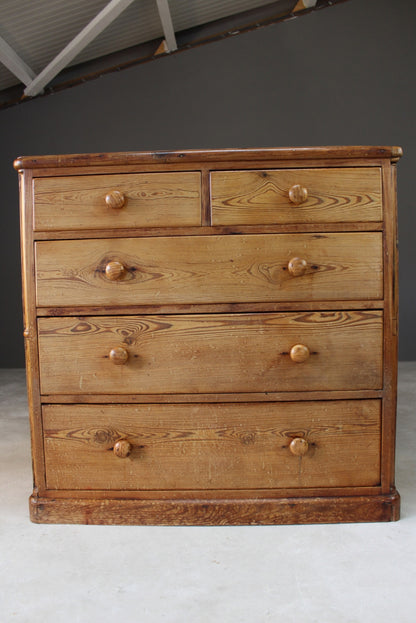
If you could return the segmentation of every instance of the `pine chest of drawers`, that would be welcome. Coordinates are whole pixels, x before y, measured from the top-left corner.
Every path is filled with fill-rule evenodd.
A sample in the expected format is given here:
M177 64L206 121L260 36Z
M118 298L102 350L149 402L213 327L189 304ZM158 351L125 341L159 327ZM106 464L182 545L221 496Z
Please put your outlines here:
M97 154L20 158L14 163L20 175L25 336L35 489L30 499L31 519L36 522L132 524L257 524L397 520L400 499L394 485L394 464L397 346L396 209L396 163L402 152L396 147L309 148Z

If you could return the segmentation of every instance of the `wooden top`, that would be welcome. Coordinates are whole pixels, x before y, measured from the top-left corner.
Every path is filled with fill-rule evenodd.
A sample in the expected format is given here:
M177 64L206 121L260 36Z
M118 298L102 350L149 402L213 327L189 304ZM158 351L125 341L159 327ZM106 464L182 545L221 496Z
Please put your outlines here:
M190 150L176 151L126 152L86 154L53 155L18 157L13 163L16 170L36 168L96 166L147 164L161 163L212 162L217 162L230 160L237 161L287 160L318 159L346 159L350 158L377 159L383 158L397 161L403 154L401 147L393 146L330 146L326 147L271 148L251 149Z

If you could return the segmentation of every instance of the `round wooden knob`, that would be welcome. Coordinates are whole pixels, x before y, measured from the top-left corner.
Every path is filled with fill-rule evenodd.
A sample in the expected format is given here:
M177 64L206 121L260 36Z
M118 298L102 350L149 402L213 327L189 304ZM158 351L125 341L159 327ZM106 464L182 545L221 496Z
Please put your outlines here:
M118 209L122 208L125 204L125 197L124 193L118 190L112 190L106 194L105 198L105 202L107 206L113 209Z
M301 258L295 257L290 260L288 264L288 270L291 275L295 277L301 276L305 274L307 267L307 261Z
M125 268L121 262L117 261L109 261L105 268L105 273L107 278L111 280L118 280L123 276L125 272Z
M131 453L132 449L132 445L125 439L121 439L116 442L114 446L113 451L116 456L120 458L126 458Z
M306 188L298 184L292 186L289 190L288 195L289 195L289 199L293 204L298 205L306 201L308 197L308 192Z
M121 347L116 347L111 350L109 354L109 357L112 362L117 365L124 365L127 361L129 357L129 354L127 350Z
M295 437L291 442L289 446L289 448L293 455L298 456L304 456L308 451L309 445L305 438Z
M290 357L292 361L296 363L300 363L304 362L309 358L310 352L307 346L301 344L297 344L292 347L290 351Z

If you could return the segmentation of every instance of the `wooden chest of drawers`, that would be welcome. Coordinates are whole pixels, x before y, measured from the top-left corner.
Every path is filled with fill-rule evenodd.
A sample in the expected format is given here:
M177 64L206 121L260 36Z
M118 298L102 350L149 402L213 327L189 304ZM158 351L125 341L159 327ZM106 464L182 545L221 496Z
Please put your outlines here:
M14 164L20 175L25 338L35 487L30 500L31 519L36 522L135 524L255 524L396 520L399 515L399 497L394 485L394 460L397 350L396 163L402 152L396 147L312 148L97 154L18 158Z

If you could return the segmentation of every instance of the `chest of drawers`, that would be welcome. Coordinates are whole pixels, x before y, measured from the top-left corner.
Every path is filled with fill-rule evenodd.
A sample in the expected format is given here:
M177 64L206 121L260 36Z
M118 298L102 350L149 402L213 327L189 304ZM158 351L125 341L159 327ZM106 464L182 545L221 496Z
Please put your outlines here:
M31 520L41 523L144 524L261 524L396 520L399 515L399 497L394 485L394 460L397 352L396 165L402 151L396 147L336 147L324 148L195 151L23 157L14 162L20 176L24 322L35 491L30 498Z

